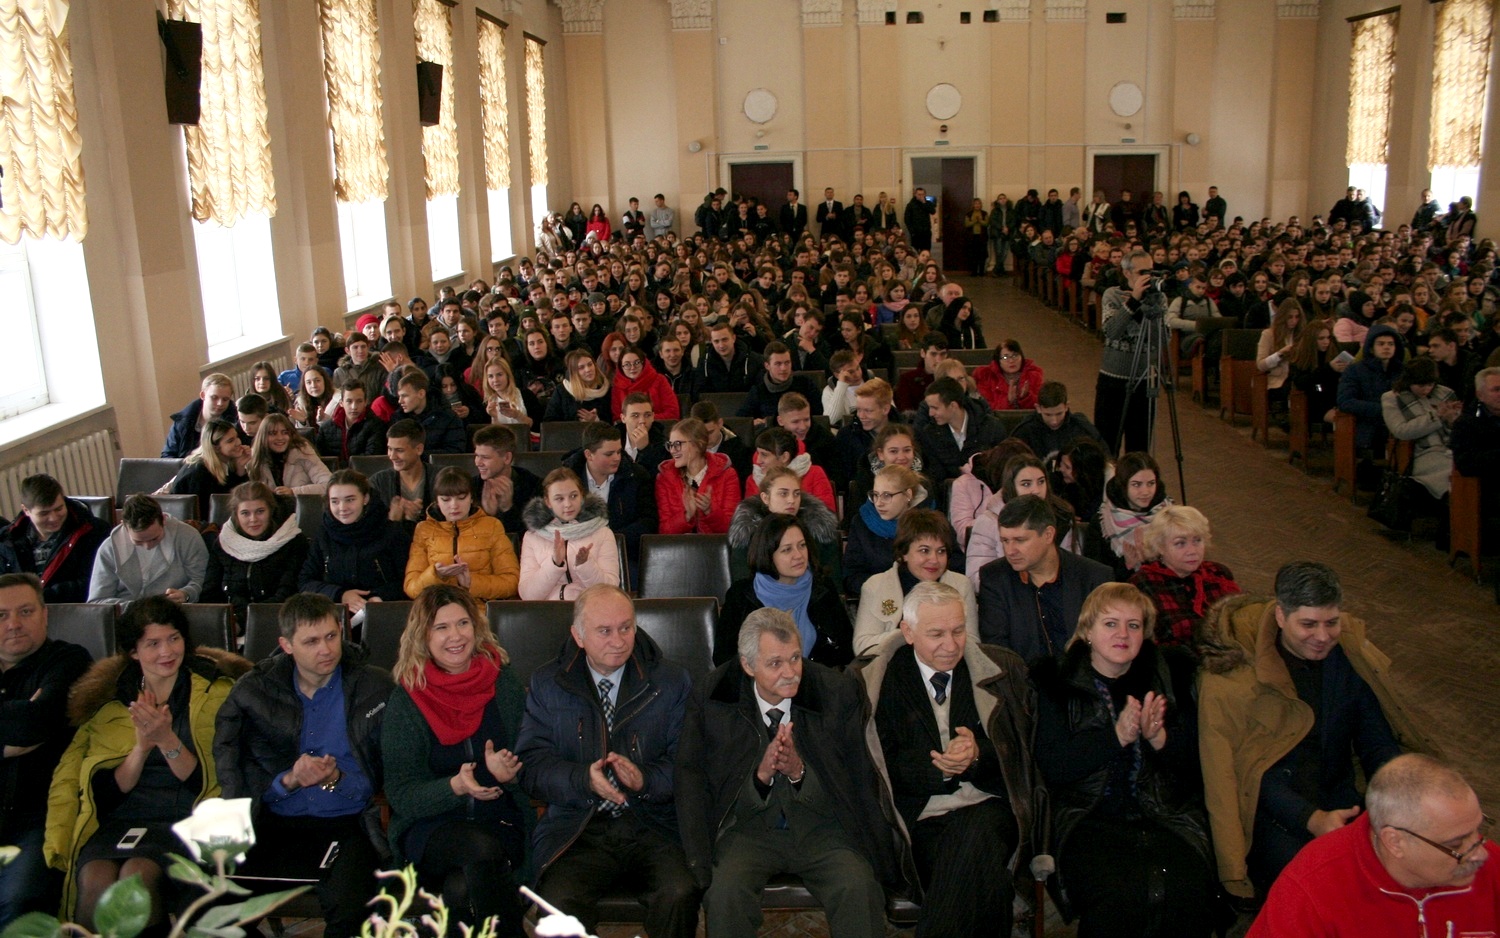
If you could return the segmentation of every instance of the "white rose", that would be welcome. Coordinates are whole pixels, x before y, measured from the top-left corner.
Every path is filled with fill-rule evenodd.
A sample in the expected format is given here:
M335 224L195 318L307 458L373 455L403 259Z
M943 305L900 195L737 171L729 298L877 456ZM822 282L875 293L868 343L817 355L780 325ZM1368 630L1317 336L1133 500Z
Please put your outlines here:
M202 863L206 855L211 859L214 850L230 848L236 850L236 854L228 858L237 863L243 861L246 852L256 842L251 817L251 798L232 799L210 798L200 803L189 817L171 826L173 831L187 846L195 861Z
M576 917L556 914L550 914L542 916L536 925L535 932L536 938L592 938Z

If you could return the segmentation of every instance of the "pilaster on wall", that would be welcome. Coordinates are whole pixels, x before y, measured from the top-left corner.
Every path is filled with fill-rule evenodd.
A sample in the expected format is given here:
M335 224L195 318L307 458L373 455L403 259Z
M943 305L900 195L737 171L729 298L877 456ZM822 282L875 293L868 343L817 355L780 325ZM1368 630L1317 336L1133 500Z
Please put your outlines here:
M852 82L846 79L846 73L855 66L855 52L846 41L843 0L801 0L803 33L801 37L806 154L803 202L808 205L810 214L824 187L834 187L840 200L847 205L860 180L847 167L852 158L857 165L857 155L846 151L836 152L857 135L850 121L857 107L850 99Z
M891 148L899 147L902 142L900 122L891 119L892 102L899 99L903 79L899 29L885 27L883 3L879 0L860 0L857 32L858 146L871 151L863 154L856 183L865 195L865 205L873 209L882 190L898 202L902 201L900 160L893 157Z
M1314 85L1318 20L1301 17L1284 17L1277 20L1275 32L1274 93L1271 112L1276 118L1270 122L1271 144L1267 214L1274 219L1284 219L1293 214L1302 214L1309 205L1308 180L1311 156L1310 134L1313 117L1313 100L1306 90Z
M566 199L583 203L586 212L593 202L608 205L610 200L609 133L605 112L605 98L600 92L606 85L603 39L603 0L555 0L562 13L564 55L569 63L567 89L569 138L574 144L569 148L573 187Z
M377 4L382 60L383 117L390 175L389 193L386 202L387 241L393 296L430 296L433 282L426 209L425 166L420 132L398 132L397 128L420 128L420 116L416 82L403 78L414 73L416 40L412 8L410 3Z
M678 193L671 203L676 213L676 226L679 234L694 231L693 215L705 193L714 188L710 154L717 149L717 132L715 124L715 105L718 95L717 73L714 64L715 42L713 31L712 0L670 0L671 10L674 87L675 91L678 164ZM695 153L689 149L694 143L701 148Z
M1422 0L1404 3L1398 21L1397 58L1393 87L1393 117L1390 128L1385 199L1380 206L1394 223L1408 221L1419 202L1421 190L1430 187L1431 175L1427 163L1431 111L1433 39L1436 7ZM1500 183L1500 179L1491 180L1493 174L1485 173L1484 180ZM1493 165L1487 151L1482 165ZM1347 75L1347 52L1343 60L1343 73ZM1347 109L1347 90L1341 100ZM1495 134L1486 134L1487 141L1496 139ZM1339 154L1344 151L1341 135ZM1487 127L1500 126L1490 123L1487 115ZM1491 100L1491 115L1496 102ZM1345 47L1349 43L1345 31Z
M1199 144L1181 147L1178 151L1178 183L1200 202L1205 201L1207 186L1220 184L1212 177L1210 156L1213 144L1211 129L1213 108L1210 97L1203 90L1211 87L1217 59L1216 32L1210 4L1208 17L1201 15L1201 8L1193 10L1191 15L1177 17L1173 23L1173 42L1177 53L1173 57L1172 138L1183 141L1188 134L1197 133L1201 139Z
M832 27L842 25L843 21L844 0L800 0L802 22L803 28L816 27Z

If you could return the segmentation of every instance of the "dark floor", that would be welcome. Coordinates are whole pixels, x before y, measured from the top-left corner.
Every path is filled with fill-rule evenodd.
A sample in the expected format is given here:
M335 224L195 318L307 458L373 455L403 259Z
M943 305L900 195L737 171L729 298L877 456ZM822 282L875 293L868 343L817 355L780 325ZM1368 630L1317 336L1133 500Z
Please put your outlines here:
M1333 494L1327 474L1315 474L1328 458L1313 457L1314 476L1288 465L1284 436L1273 430L1269 449L1250 439L1247 425L1233 426L1219 419L1217 409L1207 409L1183 397L1178 404L1188 501L1207 515L1213 527L1212 557L1229 566L1246 592L1268 594L1277 568L1294 559L1315 559L1331 564L1342 575L1348 612L1367 620L1370 639L1393 659L1391 679L1399 695L1455 764L1468 775L1490 815L1500 810L1500 677L1500 613L1491 587L1475 585L1464 562L1454 572L1429 541L1392 541L1347 498ZM1099 348L1096 338L1018 290L1010 280L961 281L981 312L990 344L1007 337L1016 338L1050 378L1068 384L1074 409L1091 417ZM821 913L769 915L761 934L781 938L824 938L829 931ZM1160 416L1156 452L1175 500L1181 491L1166 414ZM638 927L604 926L602 938L625 938L638 934ZM1050 937L1074 934L1053 917L1046 932ZM313 938L321 922L298 933Z

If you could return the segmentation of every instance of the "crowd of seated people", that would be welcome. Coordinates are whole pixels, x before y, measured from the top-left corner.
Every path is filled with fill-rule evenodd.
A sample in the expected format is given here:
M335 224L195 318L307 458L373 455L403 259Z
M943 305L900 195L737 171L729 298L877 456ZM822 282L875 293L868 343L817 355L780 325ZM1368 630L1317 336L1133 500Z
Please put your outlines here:
M66 910L88 928L98 895L118 878L139 873L154 893L153 922L178 907L163 867L164 825L218 790L257 798L273 834L259 862L282 863L278 817L312 820L316 838L369 838L317 876L330 934L354 934L378 857L393 855L467 917L498 915L503 934L521 933L513 883L541 882L564 909L591 923L595 899L628 873L647 877L646 914L659 933L691 934L700 901L718 933L754 934L759 886L774 872L797 872L842 933L883 933L882 886L920 900L926 928L978 935L1009 914L1012 879L1036 853L1057 857L1053 900L1089 934L1209 934L1232 912L1217 894L1262 895L1303 844L1352 823L1360 803L1350 757L1369 774L1420 738L1388 693L1330 569L1305 562L1282 569L1273 600L1243 598L1230 570L1208 559L1209 519L1171 500L1150 454L1116 449L1011 337L971 372L950 350L986 348L974 303L895 227L738 228L708 199L697 237L601 231L572 249L549 221L556 248L465 292L365 316L346 339L314 334L291 368L237 401L218 379L173 419L172 446L187 461L164 491L198 496L198 526L176 520L149 495L131 495L112 531L44 476L27 480L23 516L0 533L0 610L43 622L33 649L0 637L0 676L58 715L84 666L45 640L45 602L120 603L115 657L87 678L73 739L42 748L53 795L30 808L44 865L64 875ZM1146 226L1159 202L1083 212L1071 233L1058 194L995 204L1002 228L973 227L970 250L1034 237L1055 265L1107 292L1139 256L1171 271L1172 325L1195 332L1199 308L1265 316L1260 368L1327 408L1353 412L1370 455L1383 431L1416 444L1413 476L1437 500L1448 468L1493 474L1500 428L1500 375L1450 317L1479 315L1494 252L1464 244L1459 258L1485 280L1438 271L1425 335L1393 305L1420 235L1222 222L1222 210L1161 232ZM643 538L654 533L727 540L732 577L712 634L713 672L694 685L633 622ZM537 676L515 673L490 628L485 602L571 601L573 641ZM243 624L249 604L282 603L281 654L254 665L192 647L180 604L227 602ZM394 675L370 668L337 620L361 627L373 603L412 602ZM1353 364L1338 360L1338 308L1365 296L1382 309ZM517 462L558 421L583 425L580 443L540 476ZM389 738L368 706L333 727L318 701L330 684L349 696L380 689ZM393 814L387 831L356 825L382 790ZM43 694L15 664L61 660ZM301 531L296 496L322 498L316 532ZM382 454L387 464L367 476L349 461ZM118 835L133 826L149 833L127 849ZM917 352L911 369L895 370L899 348ZM1439 384L1459 375L1473 395ZM539 824L527 797L549 805Z

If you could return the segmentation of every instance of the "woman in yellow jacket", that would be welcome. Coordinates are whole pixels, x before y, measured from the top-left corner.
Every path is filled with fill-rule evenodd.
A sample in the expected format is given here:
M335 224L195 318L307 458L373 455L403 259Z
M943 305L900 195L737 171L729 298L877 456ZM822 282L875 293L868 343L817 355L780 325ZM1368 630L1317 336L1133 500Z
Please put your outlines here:
M116 655L98 662L73 686L68 713L78 731L55 771L50 789L44 848L47 864L66 873L62 916L95 931L94 909L103 892L118 880L137 874L152 895L151 925L162 921L167 852L184 852L170 825L190 815L196 804L221 792L213 763L214 718L237 677L251 669L251 662L223 650L194 648L183 607L161 596L139 600L128 606L116 627Z
M405 593L413 599L429 586L444 584L461 586L481 601L512 598L517 595L519 576L518 559L502 523L474 505L470 478L460 469L451 466L439 472L434 485L435 504L429 507L426 519L419 523L413 537L404 583Z

